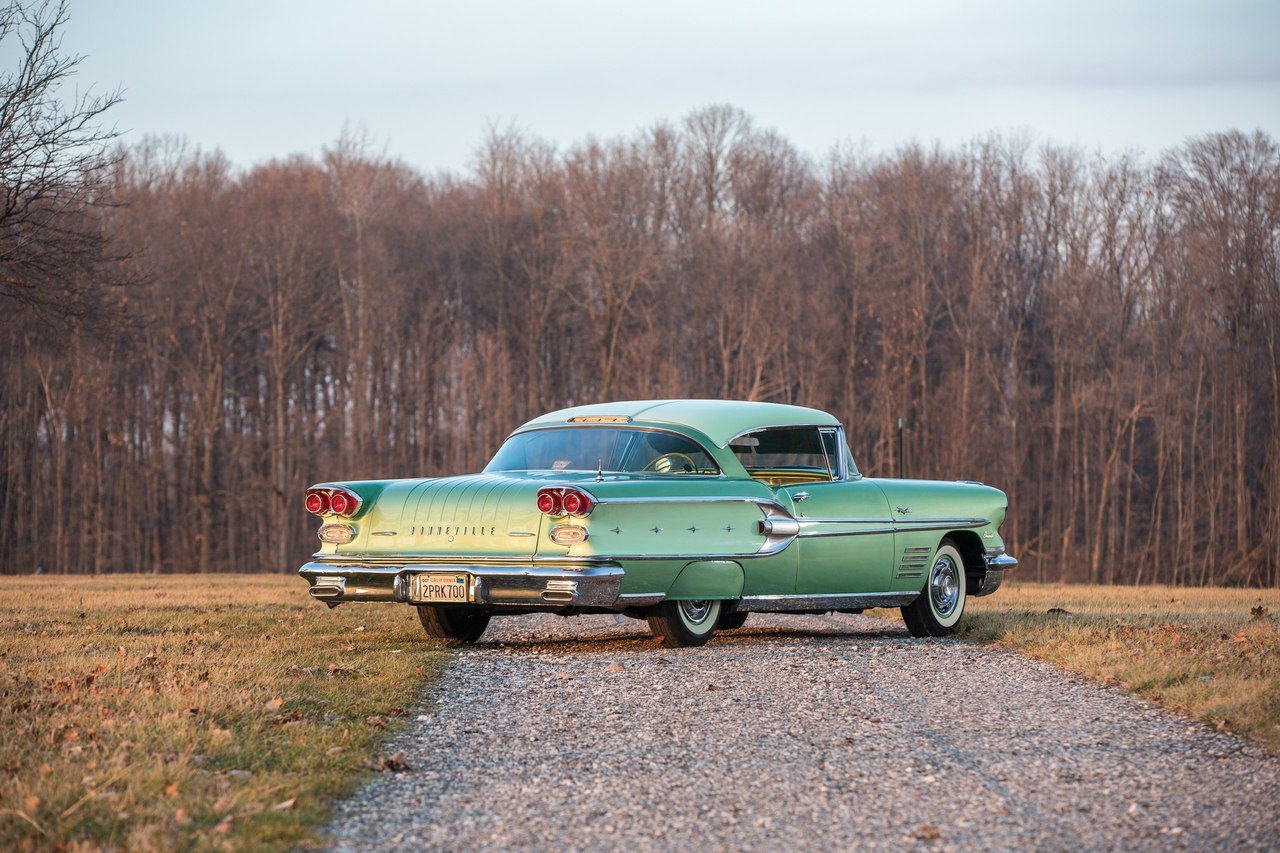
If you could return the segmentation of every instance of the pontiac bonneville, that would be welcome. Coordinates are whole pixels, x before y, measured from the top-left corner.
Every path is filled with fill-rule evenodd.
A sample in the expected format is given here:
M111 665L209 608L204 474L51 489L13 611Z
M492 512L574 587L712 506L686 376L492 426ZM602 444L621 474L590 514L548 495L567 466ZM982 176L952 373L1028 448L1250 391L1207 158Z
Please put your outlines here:
M702 645L716 629L739 629L752 612L821 613L897 606L913 636L943 636L956 629L968 596L990 595L1017 561L1006 553L999 531L1008 506L1004 492L978 483L871 478L858 473L839 420L816 409L770 403L711 400L668 400L586 405L545 414L514 430L482 473L467 476L321 483L306 491L306 509L321 519L319 551L300 569L312 596L333 606L354 600L412 604L430 637L474 643L495 616L541 612L561 614L618 613L646 620L653 634L669 647Z

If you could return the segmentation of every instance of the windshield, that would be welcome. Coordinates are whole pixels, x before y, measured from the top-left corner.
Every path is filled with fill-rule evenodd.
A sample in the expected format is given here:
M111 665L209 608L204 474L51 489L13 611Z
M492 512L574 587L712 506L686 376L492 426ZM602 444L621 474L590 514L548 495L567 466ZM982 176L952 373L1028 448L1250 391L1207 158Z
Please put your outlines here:
M712 457L695 441L675 433L648 429L590 426L577 426L534 430L513 436L506 441L486 468L486 472L515 471L561 471L669 474L719 474L719 469Z

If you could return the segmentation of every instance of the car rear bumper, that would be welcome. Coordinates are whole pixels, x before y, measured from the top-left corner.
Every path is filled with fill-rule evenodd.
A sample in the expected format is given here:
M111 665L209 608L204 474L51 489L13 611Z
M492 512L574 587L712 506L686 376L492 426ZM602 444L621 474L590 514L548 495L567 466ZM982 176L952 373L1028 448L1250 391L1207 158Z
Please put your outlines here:
M468 579L468 604L480 606L548 607L622 607L626 603L618 598L624 570L617 566L566 567L548 566L496 566L464 564L396 566L374 566L310 562L301 567L299 574L307 580L313 597L331 604L358 601L390 601L411 603L411 576L423 573L465 575Z

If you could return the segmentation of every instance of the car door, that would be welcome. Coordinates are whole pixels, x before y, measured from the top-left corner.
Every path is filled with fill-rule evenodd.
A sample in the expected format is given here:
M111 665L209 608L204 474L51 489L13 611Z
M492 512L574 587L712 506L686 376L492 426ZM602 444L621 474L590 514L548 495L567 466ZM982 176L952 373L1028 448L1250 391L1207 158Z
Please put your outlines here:
M778 486L777 490L800 523L796 577L796 593L813 595L882 592L890 590L894 549L894 530L887 499L878 486L848 469L843 434L836 428L815 428L829 466L830 479Z

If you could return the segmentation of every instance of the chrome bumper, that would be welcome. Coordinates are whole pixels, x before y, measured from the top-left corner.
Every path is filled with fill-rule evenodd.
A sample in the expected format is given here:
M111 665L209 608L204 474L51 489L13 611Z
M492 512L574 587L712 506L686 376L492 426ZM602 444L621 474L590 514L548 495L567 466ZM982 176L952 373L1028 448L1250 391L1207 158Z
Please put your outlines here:
M983 555L986 567L981 584L978 589L969 593L975 596L983 596L988 595L996 591L1002 583L1004 572L1016 568L1019 560L1003 552L1003 548L993 548Z
M624 570L616 566L595 566L581 569L550 566L499 566L460 564L400 566L370 566L309 562L301 567L299 574L307 580L313 597L331 604L354 601L389 601L409 603L410 576L422 573L465 573L470 577L469 604L481 606L612 607L617 603Z

